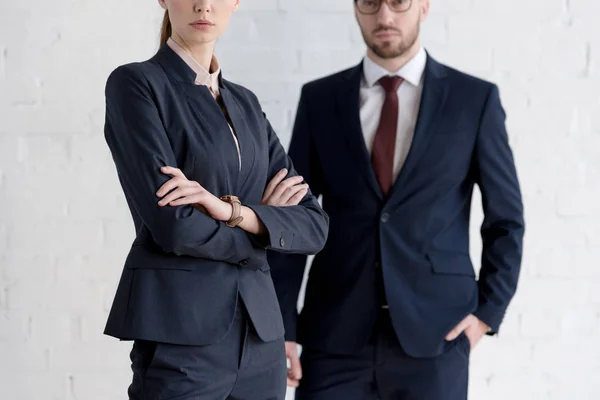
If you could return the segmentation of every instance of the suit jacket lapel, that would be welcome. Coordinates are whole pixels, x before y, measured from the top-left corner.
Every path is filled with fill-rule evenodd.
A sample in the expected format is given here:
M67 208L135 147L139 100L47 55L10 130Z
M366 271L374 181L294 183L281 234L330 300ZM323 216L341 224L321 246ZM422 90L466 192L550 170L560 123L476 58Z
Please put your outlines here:
M187 100L193 111L198 117L196 120L201 127L201 134L206 135L216 150L221 153L220 159L222 165L228 171L227 176L227 187L229 192L232 193L237 190L240 172L239 161L237 154L236 145L226 120L218 104L213 97L208 88L202 85L197 85L193 83L180 82L182 88Z
M236 187L239 194L251 173L254 163L255 157L255 148L253 139L245 120L241 109L233 94L225 85L220 88L221 96L233 125L233 128L239 142L241 157L241 169Z
M401 200L401 195L407 192L403 190L413 175L418 172L417 167L419 159L425 152L431 139L435 134L437 121L439 114L442 109L447 96L447 83L445 79L446 75L444 67L433 59L428 55L424 78L423 90L419 109L419 113L415 129L413 140L406 160L393 186L389 196L389 201L393 203L398 204Z
M340 83L337 93L337 107L339 114L339 119L343 128L343 136L353 159L356 165L356 173L363 179L377 197L383 200L383 194L380 188L371 164L370 156L367 149L360 119L360 85L362 74L362 62L359 65L347 71Z
M202 133L215 147L221 154L220 158L222 166L228 171L226 184L229 194L237 190L240 172L238 158L231 155L236 153L235 144L220 108L207 87L195 84L196 74L167 44L163 44L153 58L161 65L165 72L179 83L188 103L198 118L196 120L202 129Z

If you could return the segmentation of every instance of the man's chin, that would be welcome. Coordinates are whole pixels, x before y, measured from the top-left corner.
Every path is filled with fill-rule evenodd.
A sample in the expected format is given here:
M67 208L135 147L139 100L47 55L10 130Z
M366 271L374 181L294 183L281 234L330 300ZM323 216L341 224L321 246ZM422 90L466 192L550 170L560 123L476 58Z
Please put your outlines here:
M376 55L382 58L392 58L400 56L405 50L401 40L378 40L371 43L370 48Z
M381 47L375 46L370 49L377 55L377 56L383 59L389 59L398 57L402 55L405 51L403 48L395 47Z

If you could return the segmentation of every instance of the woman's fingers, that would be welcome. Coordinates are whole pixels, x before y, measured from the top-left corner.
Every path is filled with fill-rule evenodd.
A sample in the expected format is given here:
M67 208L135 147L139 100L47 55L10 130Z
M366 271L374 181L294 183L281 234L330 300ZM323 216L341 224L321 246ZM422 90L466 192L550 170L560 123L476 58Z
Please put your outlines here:
M180 169L168 166L164 166L166 167L161 167L161 171L166 175L170 175L174 178L172 178L160 187L156 194L159 197L163 197L167 193L177 187L181 186L188 181L184 174Z
M188 180L180 169L168 166L166 166L161 168L161 172L167 175L171 175L173 177L160 187L156 194L157 196L163 198L157 203L161 206L169 205L174 206L185 205L189 204L194 205L202 199L204 189L198 182Z
M284 175L282 169L272 180L269 184L261 203L264 204L274 206L285 206L287 202L300 191L303 189L308 188L308 184L300 185L303 181L303 177L299 176L292 177L281 181L281 179Z
M287 175L288 171L288 170L284 168L278 172L269 183L267 186L263 195L263 200L268 199L270 198L273 193L275 189L279 184L285 177Z
M202 190L201 186L197 185L187 184L188 185L183 185L172 191L160 200L158 204L162 206L166 205L180 198L197 194L201 194Z
M161 168L161 172L165 173L163 174L171 175L174 177L180 177L185 178L185 176L181 170L177 168L169 166L165 166Z
M285 205L288 206L293 206L298 205L307 194L308 192L308 184L306 187L301 189L288 200Z
M201 200L202 197L200 193L193 193L182 197L181 197L168 203L169 206L194 205L193 206L197 208L202 212L206 212L206 209L198 204Z
M303 182L303 177L299 176L295 177L289 178L285 180L278 185L273 193L272 198L273 196L276 200L277 199L281 198L284 192L290 188Z
M162 197L175 188L183 186L187 184L188 180L184 178L179 177L176 177L172 178L160 187L156 194L158 197Z
M289 187L281 196L278 202L282 205L287 205L287 204L293 196L294 196L300 191L308 188L308 184L297 184L297 185Z

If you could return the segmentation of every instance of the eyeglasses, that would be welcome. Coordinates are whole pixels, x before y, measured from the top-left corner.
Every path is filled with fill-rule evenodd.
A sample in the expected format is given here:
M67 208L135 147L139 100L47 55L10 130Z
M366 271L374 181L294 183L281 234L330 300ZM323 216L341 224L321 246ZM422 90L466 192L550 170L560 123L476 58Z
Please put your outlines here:
M358 10L361 14L372 15L378 13L381 7L383 2L385 1L390 9L394 12L400 13L408 11L411 7L412 3L412 0L354 0L355 3Z

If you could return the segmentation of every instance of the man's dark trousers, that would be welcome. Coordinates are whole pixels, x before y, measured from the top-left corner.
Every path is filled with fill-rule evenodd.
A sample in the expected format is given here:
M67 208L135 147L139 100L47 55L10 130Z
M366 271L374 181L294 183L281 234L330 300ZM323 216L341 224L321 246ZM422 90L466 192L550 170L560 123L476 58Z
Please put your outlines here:
M403 351L392 328L388 310L381 309L374 334L364 349L354 354L337 355L304 348L301 355L301 362L303 369L303 377L296 392L295 400L463 400L467 399L470 346L469 340L464 333L452 342L447 342L444 352L438 356L430 358L413 358Z

